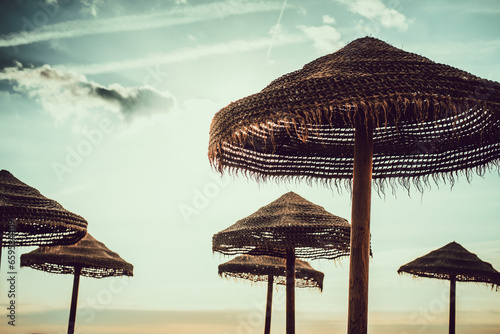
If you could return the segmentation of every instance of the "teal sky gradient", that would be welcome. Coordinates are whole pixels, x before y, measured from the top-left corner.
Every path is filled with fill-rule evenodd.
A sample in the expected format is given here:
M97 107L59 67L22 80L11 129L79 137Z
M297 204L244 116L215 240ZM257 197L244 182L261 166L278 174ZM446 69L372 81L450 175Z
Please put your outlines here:
M330 212L350 220L350 193L339 193L320 184L256 182L241 175L222 177L210 168L207 155L209 125L215 113L229 103L259 91L275 79L323 55L335 51L355 39L370 34L394 46L461 69L490 80L500 81L500 1L317 0L304 2L288 0L278 26L283 1L111 1L45 0L48 11L34 1L0 5L0 167L89 221L88 232L135 267L133 279L81 279L76 329L83 333L207 333L241 333L261 333L266 286L224 279L217 275L217 265L230 259L211 252L211 236L291 190ZM452 189L450 184L431 185L422 195L413 188L409 197L404 187L382 195L373 194L371 227L373 255L370 264L369 333L441 333L447 329L449 282L397 275L398 267L454 240L500 270L500 177L494 168L468 182L462 175ZM63 333L66 329L73 277L53 275L27 268L19 268L17 327L9 327L1 310L0 332L5 333ZM324 293L303 290L296 292L297 328L300 333L322 334L345 331L347 315L348 259L336 261L311 261L311 266L325 273ZM500 301L498 293L483 285L457 283L457 333L500 333ZM273 312L273 330L284 332L284 289L277 289ZM4 284L0 284L0 309L5 310L8 301ZM35 248L17 248L19 255ZM6 267L1 267L0 278L4 282Z

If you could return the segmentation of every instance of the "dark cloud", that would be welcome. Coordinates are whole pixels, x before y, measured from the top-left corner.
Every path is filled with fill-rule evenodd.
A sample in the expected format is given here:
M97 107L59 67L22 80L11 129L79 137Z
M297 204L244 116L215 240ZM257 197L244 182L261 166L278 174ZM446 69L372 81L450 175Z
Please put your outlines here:
M0 72L0 83L9 82L14 90L24 93L36 99L56 120L63 121L69 118L82 118L96 110L103 110L117 113L129 122L138 117L147 116L159 113L166 113L176 106L174 97L165 92L161 92L149 86L135 87L126 87L116 83L106 86L88 80L85 76L75 73L53 68L48 65L39 67L25 68L19 63L14 67L8 67Z
M139 87L131 89L126 89L115 84L116 85L110 85L109 88L101 87L91 87L91 95L108 101L111 103L117 103L120 107L121 112L126 119L129 119L133 117L151 115L159 112L160 111L166 111L171 109L174 107L175 101L172 97L166 96L149 87Z

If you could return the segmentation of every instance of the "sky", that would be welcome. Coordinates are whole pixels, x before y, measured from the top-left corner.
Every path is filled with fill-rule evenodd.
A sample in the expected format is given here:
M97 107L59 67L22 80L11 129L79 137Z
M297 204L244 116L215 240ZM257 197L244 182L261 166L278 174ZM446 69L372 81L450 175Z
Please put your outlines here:
M263 332L266 285L220 278L216 266L232 258L212 253L210 237L291 190L336 215L350 220L350 195L321 185L296 182L258 183L243 176L219 175L210 166L207 155L210 122L216 112L231 102L260 91L273 80L325 54L334 52L358 37L373 36L399 48L466 71L489 80L500 81L500 2L494 0L466 1L426 0L420 1L386 0L239 1L21 0L0 3L0 168L10 171L14 176L88 221L88 232L134 266L134 278L80 279L77 333L201 333L246 334ZM434 184L422 194L401 188L383 195L372 194L371 225L373 257L370 261L369 332L390 334L439 333L447 330L449 284L444 281L397 275L398 267L454 240L500 270L500 177L493 169L468 181L460 176L456 184ZM0 332L5 333L66 333L72 285L72 276L50 274L24 267L18 270L16 327L7 324L6 266L0 270ZM346 332L348 293L348 258L335 261L311 260L312 267L325 273L324 292L297 290L296 303L297 332L308 334ZM457 333L500 333L500 293L484 285L457 283ZM284 332L285 320L284 288L275 288L272 331ZM17 257L36 247L17 248Z

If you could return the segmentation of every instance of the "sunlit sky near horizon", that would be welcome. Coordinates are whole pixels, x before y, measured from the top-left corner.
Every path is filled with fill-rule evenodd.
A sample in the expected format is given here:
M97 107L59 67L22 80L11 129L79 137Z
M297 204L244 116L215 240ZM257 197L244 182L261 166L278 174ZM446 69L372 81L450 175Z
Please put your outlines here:
M215 113L231 102L259 91L275 79L323 55L333 52L359 37L374 36L394 46L458 68L487 79L500 82L500 1L427 1L379 0L247 1L20 0L0 3L0 167L89 221L88 232L134 266L134 278L81 279L76 331L80 333L262 333L266 285L223 279L217 275L217 265L232 258L211 253L211 236L291 190L330 212L350 220L350 193L329 189L321 184L257 182L241 176L219 175L210 166L207 155L209 125ZM454 240L500 270L500 176L492 169L482 177L474 176L469 184L463 175L452 188L447 184L433 185L422 194L399 187L395 194L373 195L371 224L373 256L370 263L369 332L397 334L446 332L448 318L448 282L397 275L398 267ZM49 274L28 268L19 268L16 328L8 326L4 311L0 312L1 333L64 333L67 325L73 277ZM324 292L296 291L297 332L315 334L345 332L347 315L348 259L336 261L311 261L311 266L325 273ZM457 283L457 333L500 333L500 294L483 285ZM273 308L273 331L284 332L284 289L278 287ZM1 266L0 309L5 310L8 300L4 284L6 268ZM18 255L35 247L17 248Z

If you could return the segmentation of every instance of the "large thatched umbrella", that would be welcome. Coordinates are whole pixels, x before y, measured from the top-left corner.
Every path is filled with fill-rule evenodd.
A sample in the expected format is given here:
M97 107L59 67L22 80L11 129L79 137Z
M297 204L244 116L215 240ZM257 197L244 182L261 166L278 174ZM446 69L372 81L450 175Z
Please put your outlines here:
M498 289L500 285L500 273L493 268L491 264L483 261L478 258L476 254L471 253L462 246L454 241L445 246L433 251L402 266L398 269L398 273L406 273L416 276L450 280L450 302L449 325L449 334L455 334L455 310L456 306L455 301L456 281L463 282L467 282L484 283Z
M21 266L26 266L51 273L60 274L74 274L74 280L68 328L68 334L73 333L75 325L79 283L80 275L88 277L99 278L115 276L133 276L133 265L125 261L116 253L109 250L103 243L96 240L88 233L84 238L74 245L60 246L39 247L35 250L21 256Z
M218 266L219 275L226 277L232 277L250 280L253 282L268 282L265 324L264 329L265 334L270 334L273 291L273 283L280 285L286 285L286 264L283 258L261 255L262 256L242 255ZM306 287L319 288L322 292L324 275L323 273L312 268L308 262L297 259L295 261L295 287Z
M412 181L419 190L429 182L429 178L453 181L458 173L470 175L472 171L482 174L488 164L499 165L500 155L500 84L483 79L463 71L396 48L375 38L365 37L356 40L336 52L316 59L299 70L278 78L260 92L229 104L215 115L210 128L209 157L212 163L221 173L226 170L240 171L258 179L279 178L315 179L321 182L352 187L351 242L348 333L366 333L367 327L371 185L373 181L381 192L388 183L392 186L398 183L409 189Z
M6 170L0 170L0 261L2 247L13 246L29 246L73 244L85 236L87 227L87 220L65 209L56 201L46 198L37 190L19 180Z
M289 192L249 216L238 221L233 225L213 236L213 250L227 255L244 254L276 256L286 258L286 285L287 299L286 303L287 333L295 333L294 309L295 263L296 258L313 259L336 259L340 257L349 255L350 226L347 220L329 213L322 207L308 201L293 192Z

